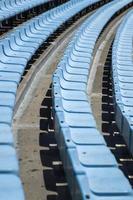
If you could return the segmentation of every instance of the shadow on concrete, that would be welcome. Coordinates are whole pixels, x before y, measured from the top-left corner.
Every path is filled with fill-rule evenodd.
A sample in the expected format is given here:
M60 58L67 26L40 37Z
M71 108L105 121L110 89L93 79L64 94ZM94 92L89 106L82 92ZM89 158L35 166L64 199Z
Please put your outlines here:
M53 121L51 111L52 111L52 107L51 88L51 84L42 102L40 110L40 127L39 144L41 148L40 152L40 156L43 167L44 165L43 176L45 185L47 190L52 192L56 192L55 196L54 194L50 195L47 196L47 200L71 200L71 198L69 190L66 179L61 160L60 159L59 151L57 145L54 133Z
M129 176L133 176L133 158L130 153L122 136L120 133L115 120L115 107L113 98L113 94L112 75L111 69L112 63L111 64L112 52L112 46L111 46L106 60L103 73L102 92L102 131L107 144L110 148L116 159L119 164L119 168L123 171L125 175L129 180L132 186L133 186L133 178L129 178Z

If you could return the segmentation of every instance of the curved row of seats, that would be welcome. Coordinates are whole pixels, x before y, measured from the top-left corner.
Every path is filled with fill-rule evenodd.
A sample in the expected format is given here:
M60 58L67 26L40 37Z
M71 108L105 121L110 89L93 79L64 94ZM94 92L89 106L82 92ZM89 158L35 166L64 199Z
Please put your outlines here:
M53 83L52 89L53 103L53 112L55 131L57 142L60 152L64 168L66 172L68 182L72 195L72 199L77 200L85 200L89 199L94 200L129 200L133 199L133 191L131 185L118 166L116 159L107 146L103 137L97 129L95 121L91 109L91 105L86 92L87 88L87 82L92 61L95 44L101 32L105 26L115 14L117 12L123 7L127 5L133 5L132 0L115 0L97 10L92 16L88 18L78 30L66 49L63 57L58 65L53 77L52 83Z
M51 1L52 0L34 0L30 1L30 2L29 4L28 0L1 0L0 3L0 22L1 22L17 15L30 9L40 5Z
M28 62L43 42L55 31L65 22L90 5L97 3L102 1L96 0L73 0L53 9L30 20L20 26L16 28L11 32L6 35L5 38L1 38L0 43L0 114L0 164L0 199L5 200L23 200L24 196L21 183L19 176L18 162L14 146L12 131L12 124L13 112L15 104L15 99L18 85Z
M112 61L112 68L114 88L115 110L116 108L116 121L120 130L120 131L124 137L127 144L132 154L133 154L133 11L130 11L126 16L118 30L117 33L113 46Z
M53 9L30 20L19 27L15 28L11 33L7 35L4 39L0 40L0 52L1 56L0 61L0 81L5 80L12 81L18 85L22 75L28 62L34 54L44 41L46 41L52 33L58 29L58 27L68 20L83 9L90 5L93 1L88 1L84 0L82 1L80 0L76 1L74 0L70 2L58 7ZM14 101L10 101L10 107L14 107ZM16 87L13 87L14 89L13 93L16 93ZM93 2L93 3L99 1L95 0ZM6 104L5 100L2 102ZM10 117L9 119L9 125L10 123Z

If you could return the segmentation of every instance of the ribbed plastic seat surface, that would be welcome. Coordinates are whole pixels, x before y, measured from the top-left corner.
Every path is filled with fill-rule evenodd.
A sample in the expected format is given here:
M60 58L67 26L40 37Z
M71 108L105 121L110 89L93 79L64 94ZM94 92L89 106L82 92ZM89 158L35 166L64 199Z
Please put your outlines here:
M90 68L92 63L95 44L100 34L104 27L115 14L118 11L124 6L133 2L124 0L121 1L117 0L111 2L99 9L84 22L76 32L69 44L53 76L52 86L53 106L53 111L55 131L57 141L68 182L71 193L74 200L88 199L95 200L121 200L119 199L127 200L133 199L133 190L128 180L118 166L118 164L114 156L106 145L104 138L97 129L95 120L91 110L91 104L86 92L87 88L87 82L89 75ZM126 81L124 78L120 78L123 85L123 88ZM119 59L119 66L123 61L123 59ZM130 77L128 85L132 83L132 79ZM127 58L126 60L127 64L131 65ZM130 100L127 104L131 104Z
M18 171L18 164L17 160L16 153L15 149L11 146L7 145L1 145L0 150L0 173L16 173L17 175Z
M1 145L6 144L13 145L13 134L12 134L10 125L2 123L0 123L0 145L3 144Z
M30 5L28 2L29 1L21 0L1 0L0 3L0 22L8 19L15 16L16 15L26 11L30 9L45 3L50 2L50 0L37 0L39 1L34 0L30 1Z
M112 63L113 73L114 93L115 99L116 105L115 103L117 113L116 114L116 120L117 124L120 129L131 152L133 155L133 102L133 59L132 55L133 49L132 43L133 33L133 11L130 11L125 17L118 30L116 36L115 41L113 47Z
M2 173L4 174L0 174L0 196L1 200L24 200L24 196L21 184L19 177L13 174L6 174Z
M14 148L14 144L12 130L12 122L13 112L15 104L15 100L17 89L24 71L28 63L37 50L60 26L73 17L78 13L93 4L100 2L99 0L88 0L90 1L82 0L72 0L68 2L48 11L30 20L15 28L0 40L0 106L0 170L0 200L24 200L24 196L21 182L19 176L18 161L16 153ZM32 0L28 5L27 1L21 0L12 0L14 1L6 0L0 0L0 23L4 20L14 16L31 8L49 1L41 0ZM81 115L85 110L85 101L84 104L84 108L82 108L80 104L68 106L64 100L63 104L67 111L71 112L81 107ZM74 121L77 121L78 113L72 116L72 126ZM75 97L77 98L77 95L75 93ZM67 118L67 112L65 117ZM68 118L69 122L71 120Z

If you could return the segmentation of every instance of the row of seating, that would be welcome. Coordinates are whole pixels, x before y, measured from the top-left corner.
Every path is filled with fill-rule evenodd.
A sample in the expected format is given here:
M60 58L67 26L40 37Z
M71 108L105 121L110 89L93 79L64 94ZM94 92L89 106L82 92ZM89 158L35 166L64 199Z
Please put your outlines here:
M42 14L26 22L20 26L13 29L13 31L8 33L5 37L0 39L0 114L1 112L0 119L0 168L0 199L5 200L23 200L24 196L21 183L19 177L18 162L14 146L12 131L12 124L13 112L14 108L17 89L22 75L28 62L42 43L46 41L48 37L58 29L58 27L84 9L89 6L96 3L102 3L98 0L73 0Z
M64 168L66 173L69 187L72 195L72 199L77 200L85 199L100 200L129 200L133 199L133 191L129 182L118 166L116 159L107 146L102 134L97 130L95 120L92 113L90 101L86 92L87 88L87 82L89 75L89 73L93 58L93 53L97 39L105 26L116 13L122 8L133 5L132 0L116 0L107 4L99 9L85 21L81 27L79 28L69 44L53 76L52 84L53 112L55 132L56 138Z
M117 33L113 46L112 59L112 73L114 89L114 97L116 113L116 121L121 133L122 133L129 148L131 153L133 154L133 78L133 26L133 11L130 11L126 16L118 30Z
M1 22L15 16L28 10L35 7L40 5L46 3L50 2L52 0L31 0L29 4L28 0L1 0L0 3L0 22Z

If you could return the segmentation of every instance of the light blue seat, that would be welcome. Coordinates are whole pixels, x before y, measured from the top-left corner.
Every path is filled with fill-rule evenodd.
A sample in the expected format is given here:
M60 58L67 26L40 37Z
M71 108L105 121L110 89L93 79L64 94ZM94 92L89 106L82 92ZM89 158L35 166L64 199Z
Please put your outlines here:
M32 54L28 52L25 52L23 49L23 51L19 51L19 49L21 50L21 48L19 48L19 46L18 45L18 49L15 50L11 48L11 45L9 45L13 42L9 42L11 41L7 39L6 41L6 39L2 42L3 44L3 50L6 55L6 56L18 58L26 58L24 59L29 60L27 58L31 57L29 58L31 58ZM21 52L21 54L19 53Z
M5 145L7 144L12 145L13 145L14 141L13 140L13 135L11 129L11 128L8 124L0 123L0 145L6 144Z
M13 1L8 0L4 1L2 0L0 4L0 22L1 22L5 20L9 20L8 19L13 17L26 11L42 4L49 3L49 1L47 0L40 0L36 1L34 0L30 1L30 4L23 0L24 1L16 0L18 1L12 0Z
M86 92L88 79L93 58L95 44L102 30L114 14L116 12L125 5L127 4L127 1L115 1L104 6L98 10L88 19L84 23L77 31L67 47L63 57L57 67L52 80L53 114L54 120L55 134L61 157L66 174L70 191L71 189L72 199L80 200L83 199L106 200L129 199L133 198L133 191L127 179L118 167L118 165L114 156L106 145L106 143L102 135L97 129L94 117L91 110L91 105ZM123 90L127 87L125 80L123 76L119 76L120 84L118 84L117 77L115 78L116 86L115 93L117 96L120 106L122 106L122 101L125 101L125 106L129 105L131 102L126 103L126 97L121 98L118 92L122 89L121 86L125 87ZM124 62L123 59L119 58L118 63L124 66ZM115 64L115 60L122 54L115 56L113 68L114 72ZM126 63L130 66L131 62L128 62L128 57L126 53ZM131 79L129 84L131 85L132 81ZM128 73L126 77L129 77Z
M59 77L63 76L63 78L67 81L77 82L86 83L87 81L87 76L83 75L73 74L69 73L69 67L67 66L62 67L64 68L60 68L55 71L54 76L56 80L56 77ZM77 78L79 75L79 79Z
M5 200L24 200L24 196L21 183L19 177L13 174L18 173L18 167L17 158L13 146L14 144L12 132L12 127L13 111L15 104L15 99L17 91L17 87L19 84L24 71L31 58L42 44L45 44L49 38L60 26L65 24L65 22L73 17L85 8L100 0L91 1L81 0L73 0L59 6L32 19L13 29L12 32L7 33L4 38L1 39L0 44L1 59L0 60L0 113L3 113L0 116L0 143L2 147L0 151L2 155L0 159L0 168L1 172L0 183L0 199ZM63 122L62 113L60 109L64 108L65 119L68 123L62 123L61 127L59 123L57 125L57 129L68 127L69 123L74 131L78 127L82 126L86 130L86 128L95 126L95 122L91 114L91 109L86 107L88 104L86 95L82 91L77 94L77 91L68 93L63 89L59 91L59 84L57 84L58 96L59 96L54 103L59 104L58 109L58 115L55 115L56 121ZM82 77L83 82L78 82L86 86L87 76L88 76L87 67L90 61L86 54L81 53L81 49L77 51L75 47L70 61L72 74L69 73L69 63L66 67L65 74L62 69L59 69L57 79L61 72L63 78L62 81L62 85L64 81L67 89L70 79L73 79L73 87L76 88L76 79L75 75L77 75L76 71L81 71L81 63L79 66L79 70L76 66L80 60L82 63L85 58L86 67L82 69L86 73ZM0 6L0 21L7 20L12 17L29 9L49 1L41 0L33 0L27 5L27 1L21 0L6 0L6 2L3 2ZM104 143L103 137L98 137L96 130L92 130L91 135L94 131L93 137L90 136L91 140L87 139L89 137L84 136L84 139L80 138L73 138L73 145L76 145L76 139L79 143L83 143L86 137L86 142ZM67 96L71 94L71 101L69 100ZM75 125L78 120L81 119L79 124ZM64 101L62 102L60 97L64 97ZM75 99L79 100L75 105ZM71 132L72 136L74 133L72 130ZM80 116L78 111L80 108ZM85 135L87 131L86 131L83 131ZM97 141L94 141L94 136ZM76 59L78 55L79 60ZM80 39L84 41L84 38ZM91 123L91 126L87 123Z
M126 63L128 62L124 63L119 63L121 62L118 63L117 61L117 67L119 70L123 70L132 71L132 64L130 63ZM113 64L113 70L116 71L114 63ZM125 69L125 63L127 67Z
M0 79L0 92L7 92L11 93L16 94L17 90L17 83L16 82L8 81L3 81L5 80L1 81Z
M0 72L0 81L11 81L16 83L19 84L21 77L22 76L18 73L12 72L13 73L9 72L7 72L3 71L5 72Z
M86 87L86 83L80 82L66 81L63 77L62 72L61 75L60 79L57 77L53 77L53 82L54 80L53 84L56 85L57 85L62 88L68 90L79 90L80 88L80 91L84 91Z
M19 58L21 65L25 65L27 61L26 62L26 58L23 58L19 57L17 58L17 55L16 57L14 56L10 56L6 55L6 53L3 45L0 45L1 62L3 63L12 64L16 64L18 61L18 59Z
M11 36L13 35L15 39L17 45L19 46L23 46L25 47L23 48L28 47L27 49L33 49L33 52L35 52L36 48L40 46L39 45L37 41L26 37L24 31L23 32L20 30L16 30Z
M104 145L106 144L103 137L101 136L103 135L100 135L98 130L96 128L92 128L88 127L90 128L83 128L85 129L79 128L70 128L70 131L71 139L73 142L74 143L78 145L88 145L86 144L95 145Z
M81 61L79 64L77 61L77 63L73 61L72 60L67 58L66 56L64 60L67 62L63 65L67 65L65 66L66 68L68 73L72 74L77 75L80 73L81 75L88 76L88 67L87 69L88 64L85 64L85 66L83 69ZM60 68L60 66L57 67Z
M67 175L69 178L69 183L72 188L75 188L75 183L74 179L77 179L77 175L82 174L87 174L88 171L92 169L97 170L99 170L99 168L102 168L103 170L107 168L113 168L113 167L117 169L117 163L113 155L111 155L110 150L104 145L91 145L87 147L82 145L77 145L76 148L69 148L66 150L67 156L65 166L67 171ZM95 184L92 186L89 184L91 180L90 181L91 174L90 174L87 179L89 183L87 184L89 189L92 190L92 187L96 187L96 189L98 189L96 185ZM103 172L103 180L105 174ZM75 190L72 194L72 197L74 192L75 194ZM104 189L103 189L104 191L106 190ZM94 174L93 175L95 178Z
M133 38L132 27L133 13L131 10L126 16L120 26L117 32L115 40L113 47L113 54L112 58L113 68L113 74L112 72L114 85L115 91L114 89L115 99L114 97L116 104L115 103L116 111L116 121L121 133L123 136L132 154L133 152L133 140L131 140L133 132L132 125L133 120L132 116L133 106L133 101L132 97L133 91L133 83L132 79L133 75L132 70L133 72L132 51L132 36Z
M113 195L118 195L122 196L123 195L127 195L131 193L132 191L132 189L128 181L124 178L123 174L120 169L113 167L115 168L103 168L95 169L97 168L89 169L87 170L87 174L90 186L91 191L95 194L98 195L110 195L115 196ZM100 184L101 183L103 184Z
M59 119L57 120L56 120L56 124L57 128L55 133L62 160L65 170L69 170L66 168L69 168L69 165L67 161L68 157L68 154L67 149L74 149L78 147L76 146L90 146L95 147L97 144L100 148L100 145L104 145L105 146L106 144L101 134L100 136L99 133L95 127L82 128L76 127L68 127L68 125L64 124L60 124L60 128L58 125L57 127L57 123L59 123ZM56 115L55 118L56 119ZM58 132L57 130L58 128ZM76 151L75 152L76 154Z
M6 145L1 145L0 150L0 173L11 173L18 174L18 163L16 155L16 151L15 150L12 146Z
M61 88L57 85L54 85L53 88L54 88L53 97L54 97L53 99L57 98L55 97L60 98L62 98L68 100L70 100L75 101L73 100L80 101L88 101L86 95L83 91L79 91L78 94L76 90L75 91L73 90L65 90Z
M127 97L132 98L132 93L133 91L131 90L122 90L121 88L121 94L123 97ZM128 100L129 100L129 99L128 98Z
M0 174L0 189L1 199L4 200L24 200L24 196L21 184L19 177L13 174L6 174L2 173L4 174Z
M133 70L131 71L127 71L126 69L124 70L118 70L120 69L117 70L118 76L126 76L128 78L129 77L133 77Z
M84 127L82 128L92 127L96 127L96 124L92 115L93 114L83 113L71 113L71 114L67 112L64 111L63 114L64 116L64 120L63 120L62 116L62 112L57 112L56 115L57 113L57 118L59 118L59 121L63 121L66 122L64 123L70 125L68 126L75 128L73 127L77 128L80 127L78 128Z
M96 200L97 199L101 198L100 197L104 199L106 196L106 199L114 199L118 197L122 197L126 198L131 197L132 194L133 196L132 188L128 181L123 175L123 174L120 169L117 168L117 164L114 158L109 156L108 155L109 151L107 154L104 152L105 160L108 161L104 163L104 162L104 159L100 159L100 153L102 156L102 151L100 151L100 148L106 149L107 148L103 146L99 146L99 152L101 152L96 154L98 155L99 153L99 160L96 155L96 159L95 161L95 157L92 158L93 162L97 166L91 166L91 161L87 164L89 165L90 163L90 166L85 166L81 165L81 160L76 156L74 148L67 150L69 151L68 166L68 176L70 176L70 184L73 185L73 188L77 189L76 180L78 183L79 187L78 185L80 191L84 190L80 195L82 194L82 200L84 195L88 194L92 200L94 196ZM78 177L85 175L86 182L78 182L77 179L79 178ZM72 194L74 200L76 195L75 189ZM72 180L75 176L76 181L74 183ZM90 160L88 156L86 162ZM94 156L95 155L93 153L97 151L92 150L95 151L91 154ZM87 155L83 153L83 157ZM87 191L85 191L85 188L87 188ZM82 156L82 161L84 160ZM103 167L104 164L106 165Z
M16 73L23 74L24 70L24 66L20 64L15 63L17 64L9 64L1 62L0 63L0 72L7 72L14 73L12 72Z
M12 121L12 118L13 112L12 108L4 106L0 106L0 113L2 113L0 116L0 123L3 123L11 125Z
M113 192L109 194L105 195L99 195L93 194L89 187L88 188L89 183L87 178L86 175L87 174L80 174L76 176L77 180L77 184L75 184L75 188L78 188L74 190L73 195L73 199L79 200L81 199L85 200L91 198L95 200L125 200L126 197L126 200L132 200L132 196L133 194L131 193L127 195L113 195L112 196ZM114 184L113 183L114 180L115 182L117 184L113 186L119 185L117 186L121 186L118 184L117 183L115 179L114 178L113 180L114 176L113 178L112 176L112 180L108 179L105 180L110 184L103 183L107 185L105 186L109 188ZM98 183L99 183L100 180L101 182L99 185L99 188L102 182L102 178L101 176L101 180L99 179ZM124 186L126 186L127 189L129 189L128 184L125 183ZM122 180L120 179L119 179L120 182ZM98 172L99 173L100 173L99 169ZM93 175L95 178L94 174L93 172ZM82 191L81 193L78 191ZM102 168L103 170L105 169L103 168ZM94 186L96 186L95 183ZM90 172L92 172L91 170ZM116 180L118 181L118 179ZM109 174L109 171L108 172ZM92 182L91 183L92 185Z
M94 145L96 146L90 145L87 146L83 145L76 145L76 150L78 151L75 151L75 149L72 149L68 150L68 153L71 158L75 164L75 166L78 161L77 161L78 159L82 167L85 168L86 168L87 171L88 166L89 168L94 167L111 167L116 166L118 165L116 160L114 156L111 153L108 147L104 145Z
M35 47L33 46L29 46L31 45L27 46L27 43L23 41L18 37L20 36L15 34L14 36L13 33L10 37L10 40L8 40L10 45L10 48L14 51L18 51L19 48L19 52L27 52L31 54L33 53L31 52L35 52Z
M15 102L15 95L12 93L10 93L6 92L8 93L0 92L0 106L8 106L12 108L14 108Z
M67 100L59 98L55 98L54 101L55 112L56 111L62 111L62 109L67 112L74 113L92 113L90 106L88 106L88 102L86 101L79 101Z

